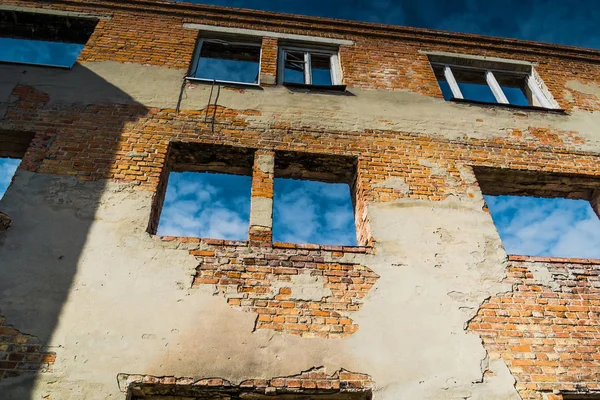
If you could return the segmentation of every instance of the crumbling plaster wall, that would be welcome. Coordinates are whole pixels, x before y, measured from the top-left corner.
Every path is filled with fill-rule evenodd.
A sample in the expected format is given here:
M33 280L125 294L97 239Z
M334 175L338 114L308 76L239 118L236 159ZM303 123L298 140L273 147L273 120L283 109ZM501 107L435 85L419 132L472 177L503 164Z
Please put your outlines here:
M304 126L314 130L361 131L365 129L402 131L454 139L487 139L502 138L514 132L513 139L536 141L543 145L549 145L528 133L529 128L549 129L557 133L557 141L551 145L586 151L597 151L600 147L600 113L574 109L569 115L497 108L487 108L454 103L405 91L362 90L350 87L345 95L294 92L280 85L261 88L221 88L217 104L229 109L256 110L260 115L247 117L248 123L258 128L268 128L272 126ZM73 92L78 92L76 101L89 104L108 103L136 103L151 108L176 109L178 104L181 110L203 110L209 105L211 84L187 85L181 93L181 84L186 71L157 67L107 61L76 64L72 71L54 70L28 66L0 65L0 99L8 99L11 91L16 83L34 87L49 94L52 103L73 103ZM572 90L578 90L585 85L572 81L568 87ZM90 74L101 79L94 80L102 84L96 87L89 79ZM319 110L319 119L317 124L311 110ZM210 104L214 103L216 95L214 94ZM4 111L0 105L0 117Z
M11 229L0 234L0 259L3 263L0 284L0 311L12 324L42 340L58 356L52 373L0 381L0 391L9 399L22 399L21 382L36 379L33 395L64 399L91 399L122 398L116 383L116 373L228 378L235 383L250 377L288 376L323 364L330 373L342 368L371 375L376 385L375 399L428 398L518 399L513 379L502 361L489 363L480 338L464 329L486 298L511 289L502 282L506 256L489 214L484 212L482 194L474 188L472 197L452 197L440 202L405 200L368 205L368 214L378 253L373 256L347 256L349 261L358 261L381 276L362 307L353 317L361 329L347 339L306 339L264 331L253 331L256 316L233 309L210 288L190 289L196 263L186 250L192 245L157 240L146 233L152 194L126 185L107 182L84 183L71 178L20 171L0 206L13 222ZM570 116L467 107L410 93L350 90L355 96L292 93L283 87L260 90L222 90L219 104L234 109L260 109L261 116L249 117L249 123L266 128L275 123L338 130L391 129L451 138L493 138L506 136L506 126L526 130L530 125L577 132L587 140L577 146L582 150L597 149L598 115L576 111ZM0 66L0 99L8 99L16 82L33 86L49 94L50 102L69 103L74 101L82 103L137 102L149 107L176 108L182 71L107 62L77 65L73 71L45 70L33 67ZM209 87L200 85L186 88L181 109L204 109L208 101ZM87 86L84 77L91 71L121 90L109 91ZM52 303L61 310L56 328L43 311ZM63 304L62 294L53 292L64 282L69 289ZM320 109L318 126L311 110Z
M419 201L402 201L371 206L369 211L380 254L361 257L363 263L381 276L355 318L361 329L348 339L309 339L253 330L255 316L232 308L211 289L189 289L196 264L185 248L191 244L160 241L144 232L150 214L151 194L126 185L96 182L84 183L71 178L20 171L0 205L13 219L13 227L2 235L0 257L3 261L3 278L0 284L0 300L3 315L15 325L40 338L58 356L52 373L38 375L34 395L65 399L75 398L98 399L120 396L115 379L117 373L138 373L162 376L221 377L236 382L252 377L288 376L323 364L330 372L344 368L369 374L377 385L376 398L519 398L513 388L514 381L500 362L491 366L496 375L481 382L488 364L479 336L465 333L465 325L488 296L511 289L499 283L503 278L505 256L488 214L483 212L481 195L474 200L452 199L436 204ZM76 271L53 333L46 330L42 312L36 309L53 301L51 282L60 281L66 265L72 265ZM19 382L31 376L0 381L0 390L10 399L19 399ZM88 224L84 247L77 259L68 254L74 237ZM30 243L40 243L33 252Z

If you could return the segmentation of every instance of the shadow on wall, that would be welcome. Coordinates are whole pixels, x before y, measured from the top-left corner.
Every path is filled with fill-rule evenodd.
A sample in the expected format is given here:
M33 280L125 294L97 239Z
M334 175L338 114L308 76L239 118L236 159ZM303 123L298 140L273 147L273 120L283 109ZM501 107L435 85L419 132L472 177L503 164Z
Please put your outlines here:
M46 347L60 321L61 313L76 277L77 267L105 187L105 179L110 176L125 125L147 115L148 110L129 96L82 65L76 64L72 71L17 65L0 65L0 130L35 135L13 182L0 202L0 210L11 218L12 226L0 234L0 389L2 399L30 399L38 375L49 368L60 376L60 361L53 365L55 349ZM78 327L74 325L70 331L76 334ZM62 338L54 338L53 342L60 343ZM66 174L76 173L77 179Z

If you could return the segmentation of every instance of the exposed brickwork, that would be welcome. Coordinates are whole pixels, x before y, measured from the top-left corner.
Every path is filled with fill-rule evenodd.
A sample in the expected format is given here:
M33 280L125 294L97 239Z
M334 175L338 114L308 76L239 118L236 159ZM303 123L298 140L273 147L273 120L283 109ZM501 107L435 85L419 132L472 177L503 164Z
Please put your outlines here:
M0 213L0 232L2 232L8 230L11 224L11 220L9 216L1 212Z
M511 256L506 281L514 285L513 292L492 298L483 305L478 314L469 324L469 329L480 334L491 357L503 359L517 380L517 388L524 399L542 399L542 392L551 393L555 390L570 393L600 390L600 260L580 259L562 259L542 257L525 257ZM551 275L547 280L536 276L535 270L539 268L547 269Z
M278 44L278 38L264 37L262 40L261 56L260 77L261 84L275 84L277 79Z
M306 337L322 337L329 338L349 336L358 330L358 326L351 320L351 313L361 309L363 299L375 283L378 277L373 271L361 265L340 261L344 254L366 254L371 249L363 247L300 245L278 243L272 248L259 248L248 246L243 242L232 242L204 240L206 244L225 244L226 246L191 251L199 263L193 286L214 285L219 292L226 297L228 304L257 314L255 329L270 329L284 333Z
M0 379L15 377L25 374L39 372L47 372L55 361L55 354L50 352L43 352L41 349L41 344L39 339L35 337L21 332L15 328L9 325L4 317L0 316Z
M69 108L44 107L44 103L37 103L36 120L31 113L32 104L28 99L23 103L17 101L7 112L5 120L11 128L26 131L44 131L34 138L34 152L24 158L23 168L37 164L36 172L71 174L86 180L106 178L137 184L148 190L156 190L170 141L224 144L266 149L304 151L308 146L310 152L359 156L357 187L361 189L367 202L391 201L400 198L412 198L442 200L450 194L463 195L473 186L465 183L459 169L469 165L583 174L600 176L600 165L595 155L569 152L570 143L562 147L550 146L534 134L511 136L492 140L470 139L459 141L386 131L348 132L329 132L325 141L320 131L273 128L267 130L250 128L246 117L257 116L257 111L217 108L217 122L214 135L208 123L204 123L204 110L198 111L150 110L140 106L113 105L109 106L95 105ZM401 177L410 188L404 191L377 185L393 177ZM439 176L419 160L429 159L447 173ZM61 134L53 138L53 130L61 128ZM162 127L168 122L171 128L165 132ZM90 139L89 132L98 132ZM39 160L40 154L45 154L45 159ZM378 152L382 147L386 149L385 153ZM566 140L564 133L556 133ZM48 132L48 125L55 127ZM16 90L24 91L20 85Z
M218 105L192 110L149 108L131 101L127 105L53 102L49 94L29 86L16 84L1 121L3 129L32 133L33 140L19 168L27 171L75 176L82 180L108 179L137 185L138 189L157 193L149 230L155 232L164 187L170 168L184 168L169 159L175 144L218 145L249 148L253 155L280 155L291 152L342 156L353 159L350 184L353 195L359 244L373 244L367 213L369 204L405 199L441 201L450 197L471 198L480 193L472 167L527 170L550 174L578 174L571 182L592 182L600 178L599 154L582 150L591 140L578 131L536 126L503 126L478 137L498 137L494 139L479 139L469 131L460 139L449 139L436 135L376 129L346 122L347 114L314 110L315 124L300 124L254 109L231 109ZM351 89L405 91L439 99L443 97L424 51L442 51L530 61L563 110L600 111L600 99L591 93L600 83L600 51L410 28L386 26L176 3L129 0L66 0L56 3L24 0L4 0L3 4L97 13L112 17L100 21L79 59L80 63L108 61L179 70L182 78L191 62L198 31L182 27L187 22L352 40L356 44L339 47L344 83ZM198 261L193 288L215 287L230 305L256 314L256 328L309 338L346 338L360 329L352 319L379 276L364 265L374 251L371 247L320 246L273 243L269 226L251 225L248 242L192 238L160 238L167 241L181 241ZM488 300L468 328L481 335L491 357L504 359L517 381L517 387L524 398L538 400L555 390L568 393L599 389L599 260L511 258L507 281L514 284L515 291ZM223 380L141 376L124 376L124 391L136 382L151 387L227 387L235 392L312 395L315 391L360 392L374 387L368 376L342 371L331 376L314 369L294 377L249 380L235 386ZM54 361L54 354L41 352L38 340L8 327L0 317L0 379L31 371L45 371ZM262 38L261 84L267 86L276 83L278 39ZM252 198L272 198L274 173L265 173L254 162ZM588 184L580 198L590 198L598 211L598 190ZM529 111L506 111L505 120L527 118ZM543 283L534 275L537 268L548 268L551 280ZM324 129L322 120L352 129ZM553 117L567 122L569 115L553 114L546 120L551 126ZM494 119L494 106L482 108Z
M251 224L249 230L249 238L250 242L272 244L272 205L274 185L274 161L275 153L271 151L257 150L254 155L254 162L252 174L252 186L251 197L253 203L257 202L259 197L271 200L270 206L269 210L261 210L261 212L270 214L269 222L260 224L254 222L254 216L253 214L257 212L256 208L256 204L252 204L251 219Z
M254 396L265 394L270 396L285 395L287 399L297 399L293 395L300 395L305 399L307 395L311 395L318 399L320 395L363 393L368 397L357 396L343 397L334 397L338 399L368 399L370 390L374 388L374 383L368 375L349 371L342 369L331 375L327 374L324 368L315 368L297 375L267 379L251 379L243 381L237 386L222 378L197 379L191 378L160 377L144 375L119 374L118 379L121 390L136 395L167 394L197 394L206 393L206 389L218 389L212 392L215 399L220 388L222 395L239 395L243 393L247 396Z
M113 15L112 20L101 20L80 58L81 61L111 60L118 62L131 62L187 70L192 58L197 31L183 28L183 22L193 22L250 29L268 30L315 36L325 36L355 40L355 46L341 46L340 52L345 85L367 89L406 90L438 98L442 95L426 55L418 51L442 51L531 61L537 64L536 70L562 108L568 110L575 108L591 111L600 109L600 101L595 96L567 88L566 83L575 79L583 84L600 85L600 71L597 67L600 54L597 50L495 38L403 27L383 26L352 22L344 22L305 17L293 17L267 12L232 13L231 9L185 4L178 4L156 1L154 7L131 0L124 3L122 7L111 1L91 1L73 0L63 4L53 4L51 8L75 11L86 11ZM277 61L276 39L264 38L263 59L261 63L261 75L265 75L264 84L272 84ZM19 0L6 0L5 3L35 7L48 7L35 1ZM201 11L201 16L193 17L193 10Z

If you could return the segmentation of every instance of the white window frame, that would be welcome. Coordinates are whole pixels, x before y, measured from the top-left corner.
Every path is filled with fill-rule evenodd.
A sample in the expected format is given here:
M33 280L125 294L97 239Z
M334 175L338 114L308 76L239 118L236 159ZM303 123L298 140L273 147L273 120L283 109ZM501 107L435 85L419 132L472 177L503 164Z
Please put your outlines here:
M459 99L465 99L464 98L452 71L452 68L477 70L485 73L486 81L492 92L498 104L510 104L500 85L494 75L494 71L511 74L526 76L526 83L528 88L532 95L542 108L552 109L554 108L534 79L532 71L528 73L511 71L509 69L505 70L495 70L459 65L445 64L434 62L432 65L442 66L445 78L449 86L454 98ZM534 107L532 104L528 107Z
M337 86L342 85L341 67L340 67L338 51L330 50L316 49L300 47L295 47L283 46L279 48L278 65L278 81L280 84L293 83L291 82L285 82L285 57L287 52L300 52L304 54L304 62L305 66L304 71L304 85L312 85L312 77L311 54L330 56L331 86Z
M229 84L252 86L260 86L261 61L262 57L262 43L239 41L235 41L226 39L212 38L203 38L198 41L194 54L193 60L189 70L186 79L192 81L211 82ZM232 45L255 47L260 48L258 64L258 78L256 83L234 81L205 78L200 78L196 77L198 67L202 48L205 42L212 43L226 42Z

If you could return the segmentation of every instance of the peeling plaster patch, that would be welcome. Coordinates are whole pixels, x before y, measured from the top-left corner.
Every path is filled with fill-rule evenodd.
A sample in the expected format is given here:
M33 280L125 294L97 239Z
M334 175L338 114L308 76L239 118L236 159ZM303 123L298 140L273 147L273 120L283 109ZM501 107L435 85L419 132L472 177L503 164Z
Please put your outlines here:
M440 176L446 176L448 173L447 169L444 168L428 159L419 159L418 161L420 165L424 166L430 169L430 173L431 175Z
M386 181L377 183L372 186L375 188L385 188L392 189L398 191L403 194L409 194L410 190L410 186L406 183L404 179L399 177L389 177Z
M274 172L274 158L270 155L260 154L256 156L257 158L257 165L260 170L264 173L269 174L273 174Z
M294 275L289 282L283 282L279 281L271 286L271 293L273 297L278 294L281 288L287 288L291 289L290 299L294 300L313 301L320 301L324 298L332 295L332 292L330 288L325 287L326 282L322 276L312 276L306 273L304 274Z
M272 226L273 203L273 199L265 197L257 196L253 196L251 202L250 225L256 227L261 226L259 227L271 228Z
M560 283L556 282L552 273L548 268L547 264L539 263L528 263L526 266L529 270L534 276L535 281L540 285L550 287L554 291L560 291Z
M596 83L592 82L584 84L576 80L572 80L567 82L566 87L584 94L595 96L600 99L600 86Z

